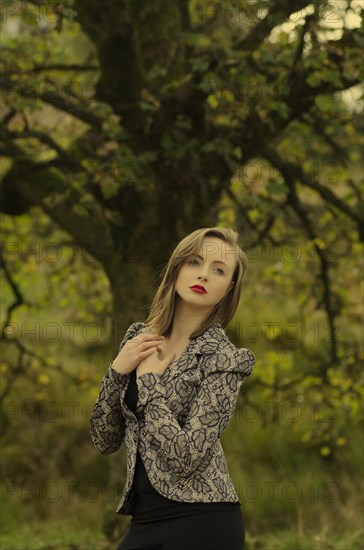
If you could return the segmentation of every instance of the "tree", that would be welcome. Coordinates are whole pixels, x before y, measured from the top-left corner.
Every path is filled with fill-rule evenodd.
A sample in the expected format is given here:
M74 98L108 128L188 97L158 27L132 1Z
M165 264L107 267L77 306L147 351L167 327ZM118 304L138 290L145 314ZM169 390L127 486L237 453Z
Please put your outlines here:
M128 324L142 318L139 308L149 301L159 272L177 241L193 229L218 223L236 225L249 256L285 251L287 261L273 261L255 271L253 304L256 310L264 308L258 367L243 402L286 405L301 403L303 412L314 412L299 424L290 422L295 441L307 448L302 461L311 464L312 448L325 460L343 461L340 448L357 444L347 431L350 421L358 419L362 395L359 344L359 256L364 234L360 138L363 125L361 55L364 39L361 4L355 0L221 0L69 0L27 0L20 2L3 2L2 19L3 42L0 86L2 93L0 210L3 214L0 268L14 299L6 304L1 339L15 345L17 354L0 365L4 380L0 399L14 395L13 409L2 408L3 431L12 424L11 410L22 410L19 401L37 412L46 410L45 397L57 405L59 392L72 395L73 389L82 402L83 380L96 387L100 380L94 364L75 370L64 368L66 361L8 334L15 309L29 304L43 312L56 285L71 303L80 292L84 319L96 319L105 327L111 316L114 354ZM56 432L52 426L20 426L16 440L26 453L13 446L6 460L6 477L47 483L65 475L79 480L94 476L105 486L109 477L109 468L86 468L75 447L88 459L80 444L90 442L85 419L77 427L64 420L65 432ZM39 239L78 250L97 260L91 269L78 264L46 268L42 274L50 286L39 301L25 285L35 267L11 256L14 233L20 246ZM291 300L297 305L286 326L278 324L280 305ZM71 378L78 386L50 384L52 368ZM297 323L313 336L314 347L304 338L290 338L289 330ZM14 383L23 377L38 384L36 395L26 395L21 384L14 390ZM262 424L281 421L275 407L263 413ZM114 463L114 478L120 481L120 461ZM50 507L41 499L38 506L45 515ZM269 312L276 311L276 320L269 325ZM316 318L327 321L324 333ZM107 280L113 305L110 313ZM47 447L57 448L57 460ZM279 426L278 438L288 430ZM295 262L295 253L306 258ZM99 265L107 277L101 279Z
M150 299L150 282L178 240L196 227L215 225L222 199L229 197L238 212L237 226L249 236L251 243L278 242L275 230L279 221L300 225L302 238L311 241L319 259L321 290L319 302L325 310L330 327L332 361L337 362L334 297L331 288L329 260L319 240L325 240L325 230L318 231L305 196L313 192L317 211L329 212L340 234L344 225L363 242L362 199L357 179L351 175L359 140L357 122L349 118L341 93L359 86L363 37L360 7L356 1L277 0L273 2L174 0L106 0L102 3L82 0L71 3L28 0L22 3L10 2L5 6L5 24L16 21L19 26L17 35L6 34L1 82L5 111L1 126L3 142L2 152L1 211L15 217L39 205L77 244L100 261L108 277L113 298L114 334L134 319L137 305ZM316 173L318 157L330 158L336 154L335 166L345 169L344 180L332 185L325 173ZM269 172L253 190L245 178L235 178L257 162ZM66 114L64 126L50 128L49 119L42 113Z

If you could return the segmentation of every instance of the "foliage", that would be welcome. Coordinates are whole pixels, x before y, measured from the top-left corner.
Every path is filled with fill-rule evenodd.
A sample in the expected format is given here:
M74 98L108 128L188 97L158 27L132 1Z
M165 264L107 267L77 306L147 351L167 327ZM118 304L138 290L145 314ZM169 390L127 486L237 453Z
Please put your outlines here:
M97 479L102 483L120 471L111 463L104 479L97 459L83 460L69 451L77 440L87 450L87 420L82 418L72 425L63 417L59 447L51 425L28 424L19 431L18 445L11 446L18 413L24 404L44 415L49 403L63 405L66 400L93 402L101 374L131 321L143 319L165 261L176 242L192 229L219 224L237 227L251 263L241 307L229 331L237 345L251 346L257 357L254 375L241 399L241 410L261 404L259 420L253 428L249 456L271 443L266 427L274 429L280 442L286 434L294 451L284 465L298 471L297 455L306 463L316 459L318 476L328 467L331 481L357 454L355 427L361 423L363 349L360 340L362 245L364 238L361 155L363 10L360 1L278 0L272 3L257 1L143 0L106 0L100 5L87 0L2 2L3 49L0 85L2 92L0 208L2 212L1 263L3 280L2 341L7 344L1 364L4 438L8 447L4 480L29 478L44 482L82 476L80 464L85 466L85 484ZM259 520L249 520L259 534L271 502L259 504ZM29 449L33 437L38 445L27 466L18 447ZM305 515L299 504L294 509L299 518L311 518L305 502ZM45 518L50 510L40 501L36 513ZM342 487L349 489L356 472L352 468L350 480L342 477ZM287 535L287 547L299 547L300 541ZM316 527L324 531L332 511ZM247 543L253 547L261 542L253 537ZM278 510L285 518L287 502ZM275 548L274 535L265 543ZM231 432L225 443L230 446L234 438ZM263 454L254 458L267 465ZM105 525L109 538L115 530ZM288 419L300 413L298 422Z

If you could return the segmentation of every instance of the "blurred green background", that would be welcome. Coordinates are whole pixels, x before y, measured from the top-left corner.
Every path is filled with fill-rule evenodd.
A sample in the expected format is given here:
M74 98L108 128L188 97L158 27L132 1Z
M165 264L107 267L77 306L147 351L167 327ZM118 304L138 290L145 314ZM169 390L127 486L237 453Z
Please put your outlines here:
M115 513L126 475L125 447L110 456L98 456L89 436L89 416L103 376L131 322L145 319L163 268L177 242L195 228L222 225L236 228L250 261L239 309L226 331L235 345L252 349L257 359L252 375L243 386L235 414L222 439L233 481L242 503L246 527L246 549L320 549L351 550L363 548L363 391L362 286L363 264L363 160L361 154L363 121L362 52L364 42L362 1L250 0L235 1L163 0L92 0L56 1L28 0L20 2L2 1L1 122L1 293L2 297L1 416L1 549L113 549L131 520Z

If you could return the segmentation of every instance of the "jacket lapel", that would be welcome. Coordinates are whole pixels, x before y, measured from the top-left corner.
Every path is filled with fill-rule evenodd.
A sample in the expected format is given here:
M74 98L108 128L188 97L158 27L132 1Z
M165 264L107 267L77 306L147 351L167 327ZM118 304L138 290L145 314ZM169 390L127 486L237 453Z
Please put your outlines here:
M223 329L220 321L217 321L206 330L203 334L189 342L179 358L171 363L167 368L161 377L162 384L169 381L187 371L191 371L191 375L202 363L200 360L201 356L207 356L215 353L223 341L227 338ZM124 413L129 416L134 416L124 402L124 400L121 400L121 407ZM145 331L145 324L141 322L141 328L138 333ZM130 374L129 378L128 385L130 381Z
M192 371L198 366L201 355L209 355L215 353L222 341L222 340L226 338L220 321L217 321L202 334L197 338L191 341L186 347L179 358L170 364L162 376L162 380L169 379L185 371Z

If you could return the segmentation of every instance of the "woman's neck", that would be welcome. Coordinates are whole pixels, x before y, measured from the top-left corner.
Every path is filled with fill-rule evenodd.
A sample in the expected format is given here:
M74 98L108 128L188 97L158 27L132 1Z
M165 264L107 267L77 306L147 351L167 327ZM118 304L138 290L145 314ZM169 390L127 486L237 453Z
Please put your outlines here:
M176 342L188 342L190 338L190 335L197 331L211 312L201 308L195 309L191 309L188 304L177 300L173 320L172 327L167 337L169 341Z

